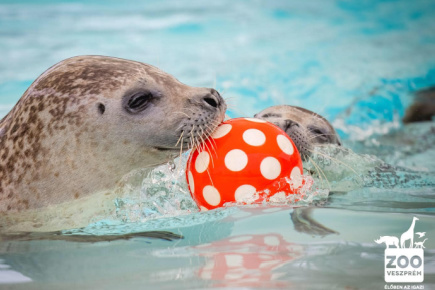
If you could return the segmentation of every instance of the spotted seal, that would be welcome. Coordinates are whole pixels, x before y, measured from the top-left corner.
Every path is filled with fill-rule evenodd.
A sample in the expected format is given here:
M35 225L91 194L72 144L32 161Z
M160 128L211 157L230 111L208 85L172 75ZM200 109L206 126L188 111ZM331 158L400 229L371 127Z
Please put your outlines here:
M51 67L35 80L12 109L0 122L0 215L28 211L38 211L57 204L68 204L72 201L86 199L90 202L94 193L108 191L115 187L121 177L135 169L152 167L166 162L198 140L205 139L224 118L226 103L215 89L187 86L168 74L151 65L124 59L101 56L77 56L65 60Z
M341 145L341 142L333 126L323 117L309 110L300 107L287 105L280 105L270 107L256 114L254 117L268 121L278 126L290 136L304 159L308 156L310 156L313 149L313 146L321 144L332 144Z

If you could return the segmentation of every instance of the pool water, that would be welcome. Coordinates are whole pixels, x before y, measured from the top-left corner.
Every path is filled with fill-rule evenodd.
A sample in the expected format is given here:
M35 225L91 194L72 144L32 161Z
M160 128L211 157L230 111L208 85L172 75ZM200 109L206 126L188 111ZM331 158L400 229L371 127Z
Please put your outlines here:
M247 289L381 289L390 284L384 281L384 244L374 243L381 236L397 236L409 229L414 217L419 217L413 232L426 232L424 246L424 282L415 284L430 289L435 287L435 122L403 125L400 120L416 91L435 85L435 2L427 0L401 1L220 1L215 3L200 1L64 1L0 1L0 118L9 111L29 85L46 69L62 59L81 54L100 54L132 59L156 65L188 85L215 87L229 103L228 117L251 116L271 105L292 104L318 112L330 120L343 139L344 148L329 146L317 148L312 161L304 163L305 173L314 179L314 185L298 203L286 201L263 205L229 207L200 213L189 195L184 175L185 154L173 162L157 167L149 176L140 171L129 174L114 203L117 210L110 215L95 217L87 227L64 232L70 235L101 235L163 230L182 235L184 239L168 241L140 237L108 242L81 242L44 240L0 242L0 289L199 289L218 288Z

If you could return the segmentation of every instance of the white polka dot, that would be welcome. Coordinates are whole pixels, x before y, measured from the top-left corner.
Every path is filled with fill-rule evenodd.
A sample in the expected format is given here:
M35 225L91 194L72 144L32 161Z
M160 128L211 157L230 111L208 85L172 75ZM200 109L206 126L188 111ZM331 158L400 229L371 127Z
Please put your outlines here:
M266 123L266 121L262 120L263 119L253 118L243 118L246 120L259 123Z
M242 267L243 265L243 257L242 255L232 254L226 254L225 257L225 259L227 266L231 268L236 267Z
M238 236L240 237L236 237L229 240L231 242L237 243L238 242L245 242L250 240L254 238L251 236Z
M299 168L300 167L294 167L291 172L290 177L293 183L293 185L295 188L299 188L302 184L302 179L301 172Z
M294 149L292 144L288 138L286 136L282 135L278 135L277 138L277 143L280 149L285 153L289 155L291 155L294 153Z
M219 192L215 187L208 185L204 187L203 192L203 196L206 202L211 205L213 206L217 206L220 202L221 201L221 197Z
M210 157L208 153L204 151L203 151L199 153L195 162L195 168L198 173L202 173L208 168L210 160Z
M231 272L227 272L229 273L226 273L224 279L227 280L238 280L242 278L243 278L244 274L244 272L235 273ZM238 268L237 270L239 270Z
M278 246L280 243L279 239L275 236L267 236L265 237L264 238L264 242L266 245L273 246Z
M262 161L260 165L260 170L263 177L267 179L272 180L276 178L280 175L281 171L281 167L280 163L276 158L272 157L267 157L262 160Z
M256 189L255 187L251 185L246 184L238 187L235 192L235 198L236 202L245 202L249 204L253 202L258 199L258 193L256 196Z
M247 129L243 134L243 140L248 144L252 146L260 146L264 144L266 140L266 138L265 134L261 131L257 129Z
M248 162L248 157L245 152L239 149L235 149L228 152L225 157L225 164L228 169L232 171L240 171L245 168Z
M214 260L211 259L207 261L205 267L204 265L203 270L213 270L213 269L215 265L215 264Z
M208 271L210 270L206 271L202 271L201 276L202 279L208 280L212 279L212 271Z
M232 128L232 125L230 124L224 124L217 127L217 128L213 133L211 137L215 139L216 139L220 138L224 136L230 132Z
M194 183L194 179L192 174L191 171L188 171L188 181L190 189L192 193L193 195L195 191Z
M208 209L206 207L202 206L200 206L200 210L203 211L208 211Z

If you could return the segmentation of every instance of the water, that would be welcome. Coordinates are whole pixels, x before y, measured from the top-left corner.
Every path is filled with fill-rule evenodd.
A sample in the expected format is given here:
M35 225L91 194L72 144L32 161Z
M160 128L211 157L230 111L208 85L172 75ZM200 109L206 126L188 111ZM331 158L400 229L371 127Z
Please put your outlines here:
M216 87L228 101L230 117L250 116L269 106L284 103L305 107L326 116L338 130L346 148L318 148L313 163L304 164L306 174L314 179L314 185L304 200L294 205L284 204L232 207L200 213L189 196L184 178L183 164L187 156L156 169L149 176L140 171L126 177L125 186L118 188L119 197L114 200L117 210L110 215L96 218L87 228L69 231L68 234L115 234L154 230L166 230L183 235L184 239L170 242L143 238L94 243L56 241L0 242L0 289L179 289L232 288L383 289L384 246L373 241L384 235L397 236L408 229L414 215L418 217L415 232L426 232L425 253L425 289L435 288L435 151L435 122L403 126L400 121L416 90L435 85L435 3L431 1L344 1L256 1L207 3L199 1L148 1L144 2L90 1L1 1L0 9L0 116L4 116L36 77L53 64L67 57L82 54L102 54L138 60L158 66L189 85Z

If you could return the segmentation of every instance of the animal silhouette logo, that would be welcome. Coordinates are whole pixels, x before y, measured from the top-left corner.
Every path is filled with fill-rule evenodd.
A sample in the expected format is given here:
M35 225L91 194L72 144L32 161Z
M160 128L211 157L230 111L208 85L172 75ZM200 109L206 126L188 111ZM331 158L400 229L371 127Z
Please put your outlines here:
M424 244L427 239L426 237L426 239L420 242L415 242L414 245L415 243L415 248L425 248L424 245Z
M426 236L426 232L415 232L416 223L420 218L413 217L410 227L399 236L381 236L377 239L373 240L378 244L384 243L386 247L384 254L385 260L384 274L385 282L390 283L399 282L420 283L424 281L424 254L423 249L425 248L424 243L429 239L427 238L421 239Z
M410 242L409 248L413 248L414 240L414 232L415 222L420 219L416 218L418 217L413 217L413 220L411 225L409 229L401 235L400 242L400 246L401 248L405 248L405 242L409 240Z
M419 238L421 238L425 236L426 232L417 232L414 234L419 235Z
M413 219L411 225L408 230L403 233L400 237L400 244L399 242L399 238L395 236L380 236L379 239L375 240L374 241L379 244L385 243L387 249L391 247L389 246L393 246L397 248L415 248L425 248L423 244L427 239L427 238L423 241L414 242L415 234L416 236L417 234L419 239L425 236L426 232L418 232L414 233L415 223L419 220L417 217L413 217ZM409 245L409 247L406 247L407 241Z
M397 248L399 248L399 239L397 237L393 236L379 236L381 237L377 240L374 241L379 244L384 243L386 244L387 248L389 248L389 245L392 245L396 247Z

